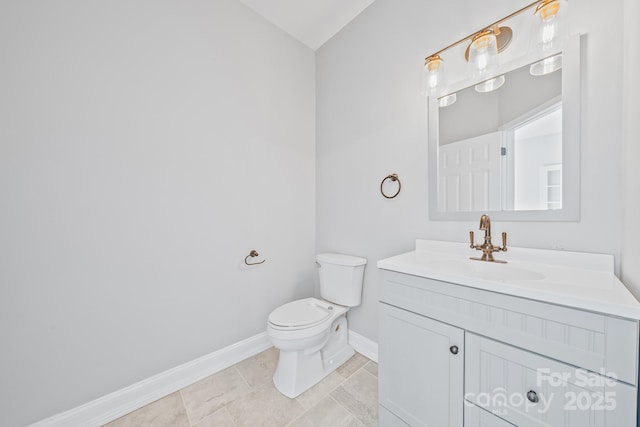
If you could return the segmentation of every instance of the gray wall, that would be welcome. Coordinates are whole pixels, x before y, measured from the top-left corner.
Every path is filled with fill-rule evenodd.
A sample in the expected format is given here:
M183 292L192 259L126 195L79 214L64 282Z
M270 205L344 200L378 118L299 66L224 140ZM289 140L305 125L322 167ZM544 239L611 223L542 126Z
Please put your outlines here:
M640 82L637 77L637 71L640 67L640 49L638 45L640 38L640 3L636 0L624 0L624 36L623 83L624 87L623 98L623 162L622 166L624 177L622 184L623 192L623 199L621 211L622 216L612 217L612 221L620 220L624 223L621 277L624 283L635 291L636 298L640 296L640 170L638 163L640 156L640 95Z
M279 304L312 294L315 274L314 253L315 158L314 147L314 53L235 0L33 1L3 2L0 31L0 263L0 426L20 426L74 407L264 331L269 312ZM244 268L243 258L254 248L268 261L260 267Z
M317 52L317 247L319 251L330 248L367 257L370 261L365 273L363 304L350 313L351 329L377 341L377 281L376 260L413 249L416 238L467 242L469 230L477 229L478 221L464 222L429 221L427 205L427 102L419 95L421 66L425 56L527 3L503 0L492 2L491 8L475 1L443 2L377 0L354 21ZM608 2L583 0L571 3L574 16L573 31L586 33L582 50L581 220L577 222L502 222L492 224L495 232L508 231L511 246L558 249L615 254L619 273L623 235L627 227L621 220L625 201L621 189L624 181L638 190L638 173L630 170L625 181L621 172L623 147L622 128L622 45L610 42L622 38L623 0ZM392 171L398 173L402 183L402 192L395 200L385 200L378 191L380 180ZM628 101L627 110L637 111L637 97ZM639 41L636 37L630 46L637 50ZM608 61L601 61L601 52L607 52Z
M438 111L439 137L438 141L439 145L444 145L491 133L497 132L500 125L500 104L504 86L498 90L487 93L477 93L473 86L458 92L456 102L452 105L445 107L440 107Z
M531 76L529 72L529 65L509 72L505 76L505 83L497 90L487 93L478 93L473 86L469 87L457 92L457 100L453 105L439 108L439 144L443 145L481 135L498 131L500 127L518 118L553 99L561 96L561 72L556 72L543 76Z

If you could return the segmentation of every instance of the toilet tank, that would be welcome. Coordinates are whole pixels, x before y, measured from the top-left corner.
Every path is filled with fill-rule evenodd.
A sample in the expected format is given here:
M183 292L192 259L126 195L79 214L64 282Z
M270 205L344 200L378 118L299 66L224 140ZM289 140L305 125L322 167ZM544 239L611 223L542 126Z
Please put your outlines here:
M367 261L365 258L347 255L330 253L325 253L316 255L316 260L319 266L318 271L319 275L320 289L321 297L326 300L344 306L356 306L360 305L362 297L362 290L364 270Z

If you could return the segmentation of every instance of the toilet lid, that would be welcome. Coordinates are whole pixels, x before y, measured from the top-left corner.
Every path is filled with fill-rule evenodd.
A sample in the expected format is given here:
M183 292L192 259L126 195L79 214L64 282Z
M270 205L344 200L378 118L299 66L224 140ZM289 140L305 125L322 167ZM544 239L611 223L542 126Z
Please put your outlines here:
M269 322L274 325L285 327L291 327L312 326L321 322L331 316L332 312L331 308L322 306L316 303L314 299L304 299L291 302L279 307L272 312L269 317Z

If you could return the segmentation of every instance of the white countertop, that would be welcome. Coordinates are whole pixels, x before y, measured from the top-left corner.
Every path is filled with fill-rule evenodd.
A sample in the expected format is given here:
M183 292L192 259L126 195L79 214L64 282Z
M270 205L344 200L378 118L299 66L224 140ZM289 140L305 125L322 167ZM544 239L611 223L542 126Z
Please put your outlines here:
M640 319L640 304L613 272L613 256L609 255L520 248L508 248L508 252L494 253L496 259L506 260L508 264L501 264L470 260L469 257L478 257L482 255L481 251L471 250L468 244L422 240L416 240L416 250L378 261L378 268L520 297L633 319Z

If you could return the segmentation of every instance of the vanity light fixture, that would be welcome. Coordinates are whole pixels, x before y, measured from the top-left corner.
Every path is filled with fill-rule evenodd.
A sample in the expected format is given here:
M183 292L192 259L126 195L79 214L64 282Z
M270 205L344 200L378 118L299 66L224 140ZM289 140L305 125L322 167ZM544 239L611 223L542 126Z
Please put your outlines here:
M537 0L485 27L453 43L425 58L424 67L424 85L423 94L430 96L436 96L445 89L442 54L446 51L465 42L469 43L465 53L465 59L469 62L472 76L476 78L491 77L496 72L498 64L498 54L508 47L513 37L513 31L509 26L501 25L510 19L530 9L534 9L534 14L539 18L537 36L532 43L531 49L537 50L543 53L557 50L559 43L563 43L566 26L562 25L559 14L567 0ZM530 72L535 75L543 75L559 69L561 65L561 57L557 55L548 57L538 63L532 65ZM476 90L485 92L496 89L504 83L504 76L499 76L476 85Z

